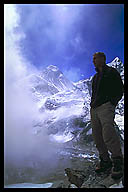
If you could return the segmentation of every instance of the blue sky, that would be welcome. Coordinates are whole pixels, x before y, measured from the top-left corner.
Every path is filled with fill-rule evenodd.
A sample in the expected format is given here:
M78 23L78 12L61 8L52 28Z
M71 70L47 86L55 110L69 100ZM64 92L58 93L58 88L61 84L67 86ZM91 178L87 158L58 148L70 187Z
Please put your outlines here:
M78 4L74 5L68 4L63 5L31 4L17 4L17 11L20 16L20 22L16 30L21 31L25 34L25 38L21 39L20 43L20 47L23 57L25 58L40 70L41 70L50 65L56 65L70 80L75 81L88 78L96 73L92 62L92 56L94 52L99 51L103 51L106 55L107 63L112 61L117 56L124 62L124 4Z

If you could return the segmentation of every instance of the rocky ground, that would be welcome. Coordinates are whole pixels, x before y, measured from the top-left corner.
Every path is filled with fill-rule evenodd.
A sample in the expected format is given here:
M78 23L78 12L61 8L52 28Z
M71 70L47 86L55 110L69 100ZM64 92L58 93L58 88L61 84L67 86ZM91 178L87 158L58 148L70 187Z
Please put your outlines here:
M77 145L77 147L71 143L69 143L69 147L66 146L65 150L60 151L59 158L59 160L57 166L52 169L51 170L46 176L42 175L43 169L44 168L37 169L33 168L18 170L16 174L16 168L15 171L15 176L10 177L11 180L10 181L6 179L6 186L10 187L12 186L7 184L21 183L31 183L36 185L39 184L52 183L52 186L46 188L123 188L122 181L122 179L121 179L117 181L112 180L110 175L106 174L97 175L94 170L95 168L95 164L97 163L98 159L98 153L94 145Z
M69 182L70 182L69 188L106 188L123 188L122 179L122 178L118 180L113 180L111 177L111 173L100 174L100 175L95 173L95 166L99 160L97 151L94 145L90 146L88 146L89 151L91 151L91 152L92 158L89 158L79 159L75 162L75 166L72 166L75 168L66 168L65 171L67 177ZM93 152L96 156L92 156ZM122 151L124 151L123 148L123 144L122 147ZM84 144L83 147L84 149Z
M80 170L72 169L69 168L65 169L66 175L67 173L68 180L70 183L75 185L75 187L80 188L111 188L109 187L113 188L112 186L116 184L120 189L121 187L122 179L116 181L112 179L110 174L103 174L97 175L94 170L94 164L89 162L86 162L84 168L84 170ZM69 185L70 187L72 186L70 185Z

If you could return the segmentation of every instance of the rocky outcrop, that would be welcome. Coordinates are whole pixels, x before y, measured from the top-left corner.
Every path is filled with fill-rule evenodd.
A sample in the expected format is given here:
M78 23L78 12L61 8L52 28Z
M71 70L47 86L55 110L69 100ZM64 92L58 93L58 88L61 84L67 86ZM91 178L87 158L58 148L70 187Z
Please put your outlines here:
M71 183L76 185L77 187L81 187L83 183L86 176L84 172L83 171L75 170L68 168L66 168L65 171L69 179L69 180Z
M112 176L107 174L103 174L97 175L94 170L94 165L90 166L85 170L75 170L70 168L66 168L65 171L67 175L68 179L70 183L75 185L78 188L114 188L114 186L119 186L116 188L123 188L122 181L122 179L114 181L111 177Z

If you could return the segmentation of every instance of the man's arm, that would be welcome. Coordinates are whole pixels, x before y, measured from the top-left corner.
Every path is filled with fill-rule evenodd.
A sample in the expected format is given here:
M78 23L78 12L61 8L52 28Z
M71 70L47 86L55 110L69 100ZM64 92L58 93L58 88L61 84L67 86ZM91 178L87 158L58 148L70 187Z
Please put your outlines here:
M94 100L94 82L95 74L92 79L92 90L91 101L90 105L91 107Z
M112 69L111 78L112 82L111 87L111 91L110 89L111 93L110 92L111 97L110 100L112 104L116 106L120 99L122 98L124 90L124 86L121 78L119 73L116 69Z

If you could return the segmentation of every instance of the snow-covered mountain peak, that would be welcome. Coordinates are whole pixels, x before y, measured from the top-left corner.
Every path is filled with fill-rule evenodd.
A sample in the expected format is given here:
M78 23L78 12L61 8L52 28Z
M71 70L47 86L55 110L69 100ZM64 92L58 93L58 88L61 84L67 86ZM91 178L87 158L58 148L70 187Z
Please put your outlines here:
M107 64L109 66L111 66L117 69L120 74L124 69L124 65L118 57L116 57L112 62Z
M117 64L121 63L121 61L119 57L116 57L109 63L106 64L115 63L119 63Z
M116 68L118 72L119 72L122 79L124 82L124 65L120 59L118 58L120 57L116 57L112 62L107 64L109 66Z
M119 57L115 57L115 59L111 62L120 62L120 61Z
M111 62L106 65L110 65L116 68L119 68L117 67L121 65L122 67L123 65L123 64L119 58L120 57L115 57L115 59Z
M53 85L59 90L57 91L61 91L69 89L70 90L71 88L72 90L74 86L72 82L66 78L62 72L58 69L59 68L53 65L51 65L47 67L47 68L43 70L41 74L42 78L46 80L46 81L52 85Z
M58 71L60 70L56 67L58 66L51 65L47 67L47 70L50 70L56 72L54 71Z
M59 74L64 74L57 68L59 67L52 65L50 65L42 71L41 76L45 79L50 80L52 78L57 78L61 75Z

